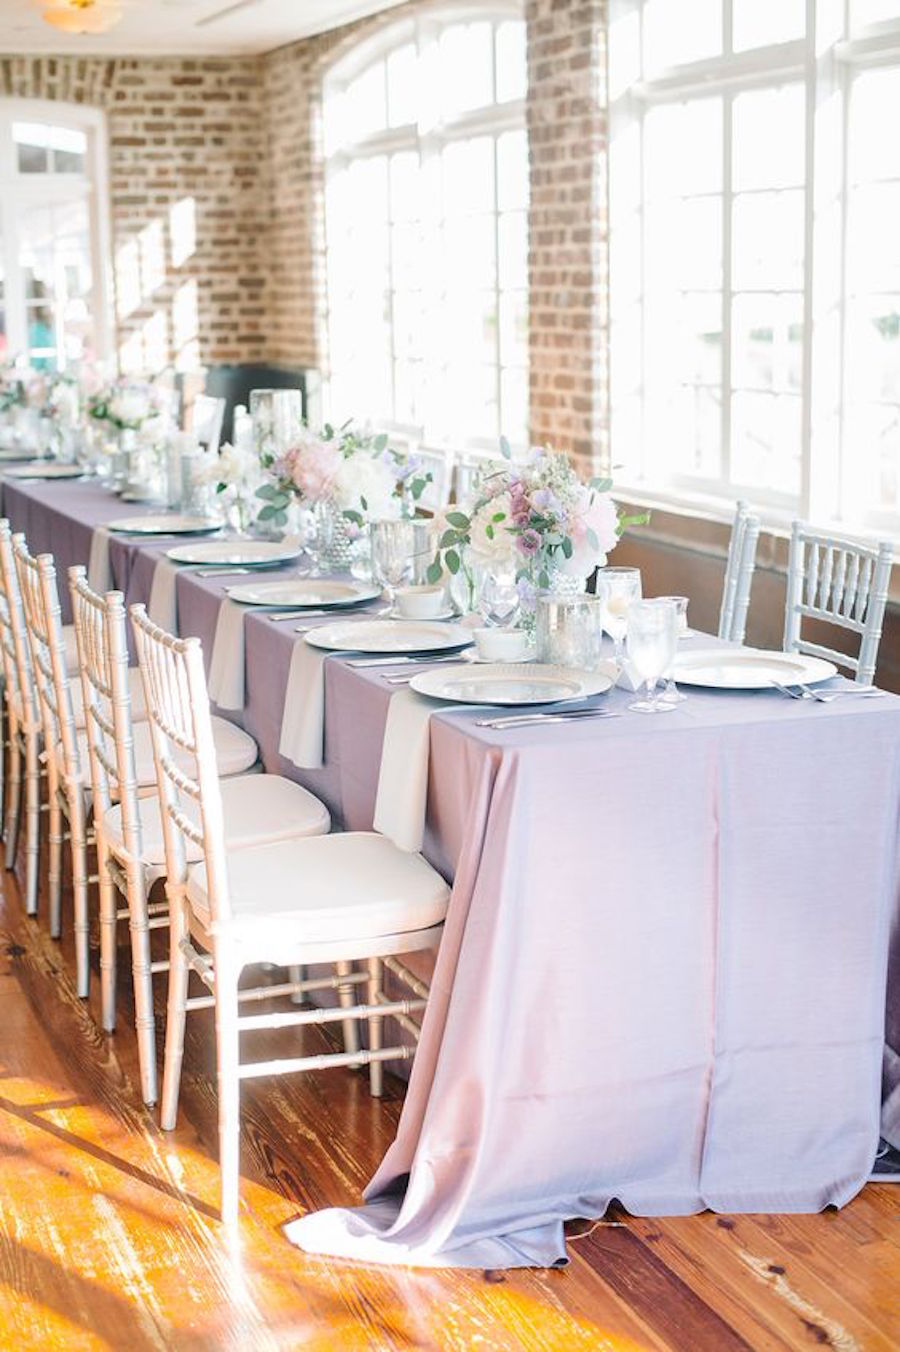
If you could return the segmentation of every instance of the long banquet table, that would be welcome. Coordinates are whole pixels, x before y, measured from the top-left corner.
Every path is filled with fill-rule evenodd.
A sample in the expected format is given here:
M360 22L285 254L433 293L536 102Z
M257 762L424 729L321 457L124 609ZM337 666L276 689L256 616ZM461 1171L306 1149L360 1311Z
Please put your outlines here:
M695 692L664 720L636 716L504 733L476 727L472 711L436 711L432 720L425 855L454 883L451 903L398 1133L358 1209L323 1211L291 1223L288 1236L303 1248L379 1262L496 1267L564 1262L563 1221L602 1213L613 1198L637 1214L812 1211L853 1198L869 1173L880 1132L900 1147L900 927L897 922L900 798L900 698L809 704L769 693ZM258 740L266 769L291 775L322 796L345 829L371 829L387 707L392 693L383 669L358 670L336 655L326 660L326 756L322 770L301 771L277 753L295 627L247 613L244 725ZM88 558L93 526L123 514L123 506L93 483L33 484L4 482L4 512L36 551L52 550L59 570ZM180 631L200 636L209 660L218 609L229 582L182 570L176 580ZM112 576L130 601L147 600L157 559L169 545L121 537L110 545ZM630 696L613 690L610 707L624 710Z

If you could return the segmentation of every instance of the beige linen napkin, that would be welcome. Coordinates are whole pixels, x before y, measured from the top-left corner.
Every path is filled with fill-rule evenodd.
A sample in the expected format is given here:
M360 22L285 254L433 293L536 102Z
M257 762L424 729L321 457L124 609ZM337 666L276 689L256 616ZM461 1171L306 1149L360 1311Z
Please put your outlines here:
M99 526L94 529L92 536L88 568L88 581L93 590L101 594L109 592L114 587L109 553L110 531L104 526Z
M151 620L172 634L178 634L177 593L177 578L180 567L167 558L159 557L154 571L148 605L148 613Z
M307 643L303 637L294 644L287 686L279 747L279 753L299 768L312 769L321 768L324 762L324 722L325 688L324 663L328 653Z
M242 710L244 703L244 669L245 665L244 624L245 607L240 606L226 597L220 606L214 639L208 681L209 696L220 708L228 710Z
M411 852L420 852L424 839L430 757L430 721L433 714L475 708L471 703L439 703L414 691L407 686L395 691L391 697L385 731L373 823L374 829L389 838L401 849Z

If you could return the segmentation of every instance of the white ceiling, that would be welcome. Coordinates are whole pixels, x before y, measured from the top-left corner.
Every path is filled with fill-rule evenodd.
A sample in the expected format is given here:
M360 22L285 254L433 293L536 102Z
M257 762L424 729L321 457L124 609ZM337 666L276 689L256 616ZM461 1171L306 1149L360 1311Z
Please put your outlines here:
M41 19L41 0L0 0L0 52L46 54L164 55L258 54L394 6L403 0L246 0L120 0L124 18L108 33L101 35L68 35L53 28ZM202 22L220 14L214 22Z

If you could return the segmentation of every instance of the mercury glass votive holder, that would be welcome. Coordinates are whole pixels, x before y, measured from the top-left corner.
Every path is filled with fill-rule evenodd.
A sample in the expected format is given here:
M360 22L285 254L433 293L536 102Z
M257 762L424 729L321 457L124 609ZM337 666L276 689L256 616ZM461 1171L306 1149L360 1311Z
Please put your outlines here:
M562 597L550 592L539 592L536 599L535 636L537 661L584 670L595 670L599 662L602 633L600 605L596 596L586 594L570 597Z

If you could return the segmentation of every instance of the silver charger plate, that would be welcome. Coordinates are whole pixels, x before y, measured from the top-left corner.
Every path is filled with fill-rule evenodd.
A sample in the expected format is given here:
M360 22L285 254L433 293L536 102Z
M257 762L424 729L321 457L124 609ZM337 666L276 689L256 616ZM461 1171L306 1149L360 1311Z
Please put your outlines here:
M115 533L158 535L184 534L189 535L209 534L221 529L219 524L202 517L170 513L159 513L140 516L120 518L106 523L107 529Z
M296 607L336 608L358 604L377 598L381 593L380 587L362 582L310 578L285 579L243 584L229 588L230 599L241 604L261 606Z
M384 619L338 621L318 627L306 636L306 641L312 646L330 651L347 651L378 654L395 654L402 655L425 652L442 652L458 650L468 647L473 643L471 632L462 626L434 621L416 621Z
M254 540L229 540L225 539L186 545L178 545L168 550L167 555L172 561L184 564L235 567L264 567L292 561L302 553L302 547L295 541L287 540L278 542Z
M545 704L580 700L609 691L613 683L606 674L537 663L503 663L476 665L467 663L417 674L410 682L410 687L421 694L444 701L484 705L513 706Z
M709 689L742 690L771 689L775 683L788 686L819 683L837 675L836 665L823 659L798 653L787 653L746 648L734 649L724 648L690 649L677 654L672 675L677 684Z
M30 480L79 479L85 477L86 471L84 466L38 461L33 463L13 466L4 471L6 478Z

